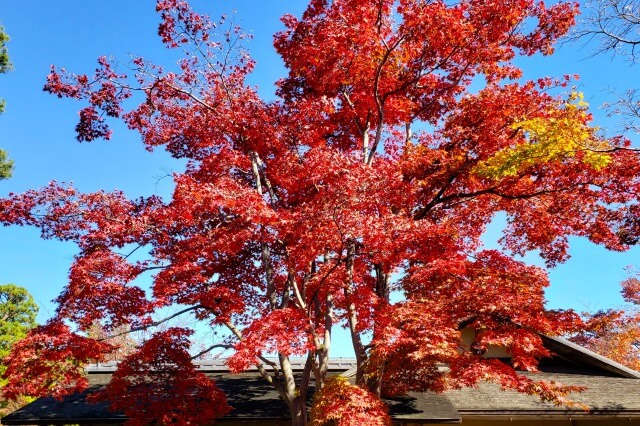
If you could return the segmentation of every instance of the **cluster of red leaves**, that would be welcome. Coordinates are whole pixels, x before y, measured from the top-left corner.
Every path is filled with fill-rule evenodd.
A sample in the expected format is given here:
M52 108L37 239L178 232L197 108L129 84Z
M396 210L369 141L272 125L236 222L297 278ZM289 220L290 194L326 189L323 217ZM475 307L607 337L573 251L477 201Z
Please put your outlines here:
M445 372L438 368L459 356L460 338L459 326L444 312L437 312L431 309L427 302L411 301L388 307L385 317L380 317L377 326L379 330L371 344L375 347L369 362L368 376L383 375L383 393L392 396L402 395L409 391L420 391L429 390L442 391L447 388ZM379 370L379 365L384 365L384 370Z
M311 426L323 426L329 424L340 426L382 426L392 424L386 405L372 393L358 386L351 384L346 377L337 376L327 380L322 388L315 393L311 413Z
M622 282L622 295L625 301L640 306L640 279L633 277L626 280Z
M227 364L232 372L240 372L245 370L255 363L256 357L262 353L278 353L284 356L303 355L312 349L308 331L309 327L307 317L298 309L286 308L270 312L263 316L260 321L256 321L244 330L244 337L235 347L235 353L227 359Z
M122 257L108 250L97 250L77 259L72 266L69 275L69 283L64 292L56 299L59 305L58 313L64 317L75 321L82 329L86 330L96 322L107 318L110 327L115 328L132 322L137 318L141 318L151 310L143 289L129 284L140 272L139 268L129 263Z
M126 414L129 418L127 425L138 426L153 424L175 424L179 425L204 424L229 412L232 408L227 405L225 396L212 380L194 368L189 351L190 342L188 338L192 331L178 328L170 328L151 337L134 352L119 363L111 381L104 390L92 395L94 401L108 401L112 408Z
M115 348L110 344L81 336L70 331L69 327L57 321L51 321L45 325L38 327L29 332L26 338L14 344L11 353L4 362L7 367L3 377L7 378L7 383L2 390L4 397L11 399L16 399L22 395L39 396L52 396L59 398L72 393L84 390L88 384L85 374L84 368L86 364L101 361Z
M119 75L112 68L108 59L103 56L98 59L98 67L94 75L90 78L86 75L70 75L64 79L52 65L44 90L60 97L69 97L79 99L90 98L90 105L79 112L80 120L76 127L77 139L81 142L94 140L100 138L110 139L112 133L105 121L105 117L119 118L122 112L121 103L131 96L131 91L119 81L126 79L126 75ZM101 84L98 89L93 89L97 84Z
M572 340L594 351L637 371L640 371L640 279L633 277L622 282L622 294L625 301L632 305L626 310L613 310L599 311L594 314L585 314L585 326L583 330L572 338Z
M408 274L404 281L412 300L387 307L385 316L378 317L369 374L382 374L384 384L382 390L389 395L397 395L412 391L436 390L441 391L462 386L475 386L480 379L498 382L506 389L524 390L529 383L534 390L533 381L520 376L510 367L501 362L482 357L490 346L503 348L511 355L511 365L519 370L537 371L537 360L551 355L544 346L540 334L568 333L582 326L579 317L571 312L549 312L544 310L543 288L548 285L546 274L540 269L515 261L496 251L484 251L477 254L475 260L446 261L447 270L432 262L433 269L422 267L420 273ZM568 391L560 393L561 386L553 386L538 394L552 401L557 390L555 402L563 402ZM461 344L460 327L473 329L473 341ZM385 360L383 370L379 369L380 359Z
M158 0L156 4L156 11L160 13L161 17L161 23L158 29L158 34L168 48L175 48L194 40L200 40L206 43L209 41L209 32L217 25L206 16L195 13L190 7L187 1L181 0Z

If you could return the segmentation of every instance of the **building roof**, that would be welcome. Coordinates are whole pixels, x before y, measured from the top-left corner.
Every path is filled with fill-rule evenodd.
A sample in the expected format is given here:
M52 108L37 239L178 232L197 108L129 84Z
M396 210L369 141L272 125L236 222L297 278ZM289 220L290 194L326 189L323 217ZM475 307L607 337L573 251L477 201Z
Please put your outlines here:
M497 385L484 383L477 388L468 388L446 392L446 396L464 418L475 417L489 418L517 416L521 418L557 417L584 418L604 417L608 418L617 417L640 418L640 384L637 379L614 377L604 375L598 376L587 374L583 371L569 369L563 372L542 372L535 375L535 379L559 382L566 385L573 385L587 388L583 392L571 395L571 399L588 406L590 410L586 411L579 407L571 408L545 403L534 397L513 391L502 391Z
M111 376L110 366L102 366L88 369L90 386L86 391L57 400L53 398L40 398L34 402L2 419L2 423L7 425L30 424L56 424L121 423L127 419L124 415L111 412L107 403L90 404L87 400L87 396L107 384ZM229 405L235 409L217 423L234 422L267 422L271 424L289 421L288 409L273 387L266 382L255 372L235 374L212 372L208 369L203 369L211 375L227 397ZM430 420L439 423L460 423L460 415L448 398L443 395L428 393L413 393L403 397L386 399L392 416L396 419L404 421L422 421L428 411Z
M589 406L589 412L578 408L559 407L541 401L535 397L511 391L502 391L498 385L482 384L476 388L469 388L437 394L431 392L411 393L404 397L386 399L392 417L396 422L417 423L460 423L462 419L471 418L483 419L512 418L524 419L545 417L558 419L573 418L605 419L616 418L640 419L640 373L636 372L574 344L561 339L544 337L545 345L557 355L540 363L540 372L534 375L535 379L556 381L566 385L573 385L588 388L584 392L570 396L575 401ZM221 424L243 422L270 424L286 424L290 422L287 408L274 389L262 379L256 371L232 375L227 372L223 359L198 362L199 369L212 377L228 397L228 402L235 410L217 422ZM123 415L109 411L106 403L91 404L86 401L87 394L95 391L108 383L116 365L112 363L91 366L87 369L90 387L86 392L69 396L59 401L52 398L42 398L2 419L3 424L11 425L24 424L56 424L121 423L126 419ZM331 361L329 369L332 373L349 375L349 371L355 364L355 359L339 358ZM301 371L304 361L294 361L292 367Z
M561 358L569 362L580 365L586 365L608 371L621 377L640 379L640 373L610 359L596 353L584 347L562 338L546 336L542 335L543 343L545 347L555 354L555 358Z

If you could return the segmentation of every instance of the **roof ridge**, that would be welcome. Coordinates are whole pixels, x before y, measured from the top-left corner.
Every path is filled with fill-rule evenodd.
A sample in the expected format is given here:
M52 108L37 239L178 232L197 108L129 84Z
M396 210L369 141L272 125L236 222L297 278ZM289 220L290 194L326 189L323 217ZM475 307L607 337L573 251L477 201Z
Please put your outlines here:
M194 360L193 365L200 371L221 372L228 372L229 369L226 363L227 358L214 358L216 359ZM356 359L349 357L337 357L329 359L327 368L331 371L345 371L350 369L356 365ZM87 364L84 369L89 373L101 373L114 372L117 368L119 361L111 361L104 363ZM306 358L290 358L291 365L294 371L300 371L304 369L306 362ZM252 366L246 371L257 371L257 367ZM277 361L277 358L266 357L267 360Z
M585 357L592 360L591 365L599 367L627 378L640 379L640 373L613 360L588 349L585 347L563 338L541 334L542 337L572 350L587 356Z

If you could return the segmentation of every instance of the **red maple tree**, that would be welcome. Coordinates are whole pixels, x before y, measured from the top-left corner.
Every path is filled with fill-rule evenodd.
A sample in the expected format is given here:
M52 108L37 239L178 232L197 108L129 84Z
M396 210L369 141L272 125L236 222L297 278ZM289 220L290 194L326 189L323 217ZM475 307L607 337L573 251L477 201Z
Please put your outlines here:
M244 80L255 64L237 45L244 38L240 30L194 12L183 0L157 0L161 37L167 47L183 49L185 56L172 71L138 57L129 65L133 75L123 74L105 57L92 77L53 68L44 89L58 96L85 100L76 132L79 142L110 137L109 120L120 119L140 134L147 149L163 148L176 158L186 159L185 171L173 174L175 189L170 200L157 197L129 199L119 192L80 193L70 185L55 184L0 200L0 222L40 227L44 237L73 241L80 247L54 318L17 346L11 357L6 393L50 393L53 373L69 392L85 385L77 367L116 349L81 334L99 321L106 330L153 328L164 321L153 315L170 307L229 334L213 348L233 348L227 365L236 372L254 365L288 405L294 426L308 423L305 403L313 377L318 394L315 418L345 424L367 416L375 425L389 422L379 396L430 389L438 391L489 381L561 404L572 389L518 375L518 370L536 371L537 359L548 355L539 335L573 331L580 320L571 312L551 312L544 309L547 272L513 257L536 249L550 266L567 259L568 236L582 236L616 251L635 241L634 210L640 190L640 158L624 138L602 139L590 124L591 116L578 93L562 93L571 77L525 81L513 60L518 55L551 54L554 42L572 26L578 5L571 3L546 4L529 0L464 0L457 2L410 0L312 0L301 18L283 16L286 29L275 36L275 46L289 72L278 84L277 100L265 101ZM201 422L222 415L229 409L216 385L192 367L187 326L158 330L121 362L113 380L102 395L137 422ZM326 377L335 326L348 328L357 361L355 385ZM498 211L509 218L501 241L505 252L482 249L481 236ZM502 345L514 356L510 364L480 356L488 345ZM291 356L307 357L301 377L293 378ZM348 402L339 413L325 413L333 394ZM475 329L475 341L467 347L461 341L461 325ZM150 291L141 288L135 278L154 270ZM126 252L143 247L149 258L134 261ZM156 365L172 365L170 370L154 373Z
M585 326L572 340L588 348L635 370L640 371L640 279L635 276L622 281L622 293L624 300L631 305L624 310L618 309L601 310L594 313L584 313Z

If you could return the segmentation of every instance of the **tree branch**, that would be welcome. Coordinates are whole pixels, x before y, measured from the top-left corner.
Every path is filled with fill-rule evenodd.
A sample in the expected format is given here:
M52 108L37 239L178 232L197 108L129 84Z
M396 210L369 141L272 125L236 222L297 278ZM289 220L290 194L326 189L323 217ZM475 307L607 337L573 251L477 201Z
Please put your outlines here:
M143 331L149 329L149 328L158 326L166 322L183 314L197 309L204 308L202 305L196 305L182 310L169 316L157 321L151 323L136 327L130 329L125 331L108 336L104 338L98 339L98 341L104 341L124 335L139 331Z
M215 344L194 355L190 358L193 360L197 359L202 356L210 352L215 349L221 349L219 348L226 349L232 349L233 347L232 345L224 344Z

